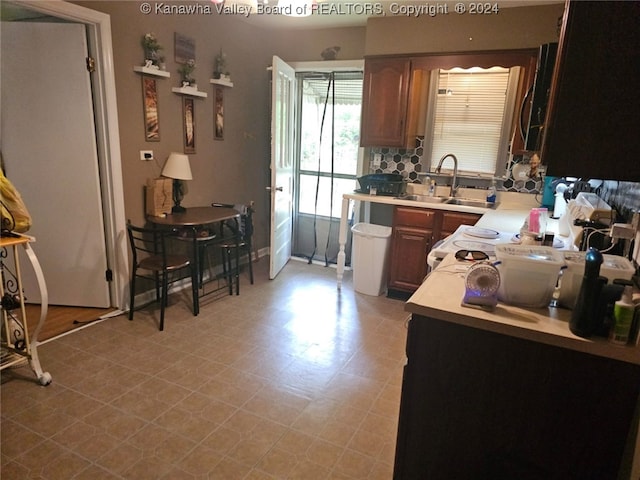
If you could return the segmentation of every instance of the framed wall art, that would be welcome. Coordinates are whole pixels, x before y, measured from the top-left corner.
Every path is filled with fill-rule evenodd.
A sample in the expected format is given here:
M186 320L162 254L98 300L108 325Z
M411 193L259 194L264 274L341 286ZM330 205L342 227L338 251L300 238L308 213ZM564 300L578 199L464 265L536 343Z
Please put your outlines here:
M195 143L196 139L195 116L195 103L193 98L186 96L183 99L183 105L184 145L184 153L196 153L196 145Z
M145 141L154 142L160 141L159 119L158 100L156 79L143 74L142 78L143 100L144 119L145 129Z
M224 104L223 87L215 87L214 112L214 140L224 140Z
M195 53L195 40L192 38L175 32L174 37L174 50L175 62L179 64L186 64L190 60L195 61L196 58Z

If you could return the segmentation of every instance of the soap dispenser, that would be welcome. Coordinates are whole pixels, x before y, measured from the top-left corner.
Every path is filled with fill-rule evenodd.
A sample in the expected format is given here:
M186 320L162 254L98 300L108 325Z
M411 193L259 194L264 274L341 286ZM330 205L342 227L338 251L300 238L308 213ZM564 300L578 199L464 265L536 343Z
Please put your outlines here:
M589 248L585 255L585 269L580 290L572 314L570 322L570 328L571 332L580 337L589 338L596 330L598 326L598 305L602 289L608 279L599 275L600 269L603 262L603 256L599 251L593 248Z
M436 185L436 184L435 180L431 180L430 183L429 187L428 194L429 197L433 197L435 195Z
M490 186L487 191L486 200L487 202L491 203L495 203L496 201L496 184L495 179L492 179L492 182Z

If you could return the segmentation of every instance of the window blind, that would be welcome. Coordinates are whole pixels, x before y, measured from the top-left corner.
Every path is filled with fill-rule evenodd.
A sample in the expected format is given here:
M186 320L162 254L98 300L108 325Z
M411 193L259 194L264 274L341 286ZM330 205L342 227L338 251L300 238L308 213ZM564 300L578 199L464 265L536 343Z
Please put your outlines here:
M333 72L335 82L329 94L330 101L335 94L335 103L345 105L360 105L362 100L363 78L362 72ZM307 102L314 97L317 103L324 103L326 97L330 78L329 74L319 73L303 73L298 76L303 79L302 85Z
M487 69L462 69L440 70L438 76L438 85L436 97L432 146L432 165L436 165L439 159L447 153L454 153L459 161L459 170L490 174L494 175L500 145L503 120L509 82L509 69L498 67ZM443 168L451 168L448 164Z

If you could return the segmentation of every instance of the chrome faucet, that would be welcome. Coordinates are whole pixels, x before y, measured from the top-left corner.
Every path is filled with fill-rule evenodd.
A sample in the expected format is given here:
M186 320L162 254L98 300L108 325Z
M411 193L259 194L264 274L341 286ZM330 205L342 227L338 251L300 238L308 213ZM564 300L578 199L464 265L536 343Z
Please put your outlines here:
M435 171L437 173L441 173L441 169L443 162L447 157L451 157L453 159L454 165L452 180L451 185L450 197L455 197L458 189L457 183L458 161L455 155L448 153L443 156L439 161Z

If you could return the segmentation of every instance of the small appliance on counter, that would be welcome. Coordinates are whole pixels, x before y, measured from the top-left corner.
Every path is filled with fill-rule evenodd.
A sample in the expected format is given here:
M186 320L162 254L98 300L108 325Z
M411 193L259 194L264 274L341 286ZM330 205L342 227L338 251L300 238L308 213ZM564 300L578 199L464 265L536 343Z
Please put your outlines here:
M355 193L361 193L375 195L398 196L402 195L406 192L407 180L406 182L401 174L393 174L382 173L378 174L371 174L362 176L357 179L360 188Z
M615 221L615 211L603 200L598 197L597 194L590 192L579 192L576 197L568 202L565 213L560 219L558 224L559 228L559 233L564 236L568 236L579 250L585 251L590 246L595 246L599 249L603 249L609 246L604 235L600 234L589 236L594 230L606 228Z
M497 265L501 280L498 292L498 300L508 304L534 308L541 308L549 305L556 286L560 271L564 264L563 254L556 248L545 246L497 244L495 248L496 259L501 263Z
M491 262L485 261L480 261L471 266L467 271L465 278L465 293L461 305L491 311L496 307L497 301L497 294L500 284L500 276L498 270Z
M557 300L559 305L566 308L573 309L576 303L582 280L585 268L585 262L586 252L563 251L565 263L567 268L563 270L560 280L559 286L560 286ZM606 278L608 283L612 284L614 280L625 280L630 281L635 273L635 269L629 260L621 256L606 254L602 254L603 261L600 267L600 275Z
M516 234L513 232L501 232L489 229L466 225L460 225L450 236L434 245L427 257L427 263L433 271L449 253L453 253L460 249L475 250L483 251L490 256L495 256L495 246L500 243L512 243L512 240Z

